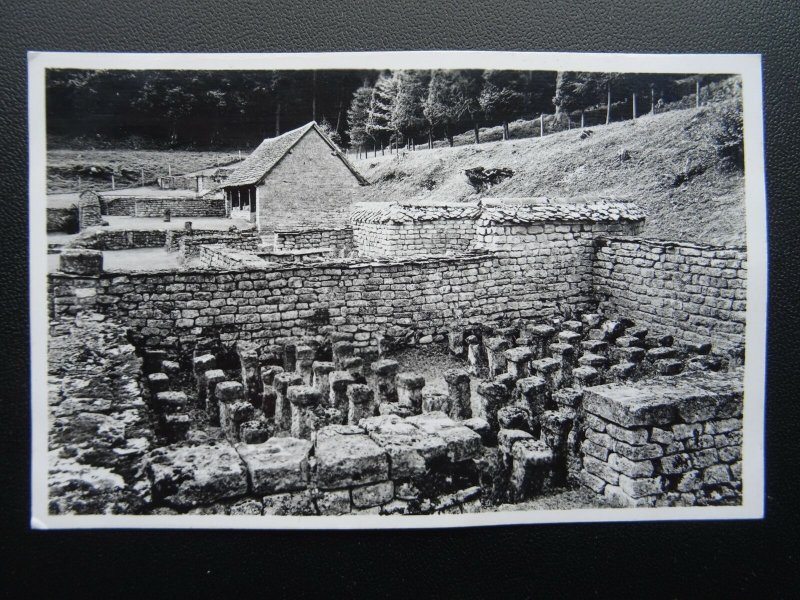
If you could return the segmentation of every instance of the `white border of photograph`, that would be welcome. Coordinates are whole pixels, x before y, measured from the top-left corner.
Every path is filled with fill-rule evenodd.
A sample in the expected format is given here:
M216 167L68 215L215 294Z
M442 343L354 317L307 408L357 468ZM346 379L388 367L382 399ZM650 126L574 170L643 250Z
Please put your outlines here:
M111 528L371 529L384 528L430 528L542 523L750 519L764 518L764 424L767 281L767 253L761 55L668 55L458 51L427 52L376 52L249 54L150 54L29 52L28 61L29 193L32 465L31 470L31 527L38 529ZM743 419L743 493L741 505L716 507L619 508L487 512L474 514L415 516L318 516L312 517L185 515L170 516L106 515L77 516L48 514L47 296L46 163L45 69L151 69L193 70L460 69L504 69L611 72L737 74L742 77L744 127L747 264L746 350Z

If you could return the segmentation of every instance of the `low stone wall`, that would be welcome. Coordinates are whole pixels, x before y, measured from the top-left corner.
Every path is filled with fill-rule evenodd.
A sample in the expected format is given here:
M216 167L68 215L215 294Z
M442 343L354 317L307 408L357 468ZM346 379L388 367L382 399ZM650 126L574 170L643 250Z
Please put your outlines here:
M237 270L250 268L263 269L269 267L267 262L249 250L239 249L222 244L210 244L202 242L187 244L182 252L182 260L189 258L195 258L197 267L220 270Z
M212 245L219 249L228 248L253 254L258 248L260 239L253 230L246 231L234 230L232 231L206 231L202 233L196 232L186 233L178 238L178 250L180 254L180 260L183 262L200 256L200 249L204 246ZM230 267L215 267L219 268L232 268ZM171 244L175 240L170 240Z
M166 230L130 230L96 229L87 232L70 243L70 248L82 248L98 250L118 250L163 247L166 242L167 234Z
M135 213L135 205L138 197L122 196L100 196L102 214L112 216L133 216Z
M302 265L279 265L266 263L261 267L249 267L239 270L211 272L201 270L172 273L159 272L122 274L105 273L94 279L76 278L60 273L49 274L51 310L54 315L73 314L88 304L129 324L137 337L152 346L172 346L185 334L231 342L240 339L268 340L292 335L311 335L334 330L349 334L360 349L375 347L385 333L394 329L414 331L421 336L446 334L454 322L479 323L492 320L554 316L560 308L583 311L592 301L583 288L570 284L573 264L530 261L527 257L488 253L453 257L434 257L394 262L358 262L352 259ZM201 246L201 252L214 252L209 246Z
M332 229L317 229L282 231L275 231L273 249L277 251L286 251L323 248L330 248L347 252L352 251L354 247L353 228L334 228Z
M741 445L742 431L743 372L719 373L707 372L683 375L662 380L656 379L623 386L616 384L589 387L584 390L584 440L581 447L583 465L581 483L614 504L631 507L665 505L687 506L726 503L741 499L742 481Z
M594 293L601 302L600 307L607 314L625 314L642 325L672 334L676 339L694 342L710 341L720 347L730 348L744 345L746 314L746 251L741 248L728 248L624 238L608 238L598 242L592 271Z
M206 197L202 198L143 198L137 199L134 205L134 217L162 217L166 210L170 211L172 217L225 217L225 200L220 197Z
M461 203L437 204L408 202L404 203L362 203L355 206L351 214L354 243L360 255L365 256L398 258L412 256L462 253L472 247L475 236L475 220L480 213L478 203Z

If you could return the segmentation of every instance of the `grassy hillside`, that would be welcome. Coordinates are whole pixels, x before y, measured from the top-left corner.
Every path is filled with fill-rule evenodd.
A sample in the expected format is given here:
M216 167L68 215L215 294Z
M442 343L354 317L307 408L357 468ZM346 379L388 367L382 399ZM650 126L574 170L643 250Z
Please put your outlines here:
M720 141L731 116L740 113L738 98L698 108L678 110L607 125L561 132L542 137L416 151L357 160L353 163L372 183L367 192L370 200L424 199L473 200L485 197L522 196L546 196L555 201L606 199L627 199L639 203L648 213L645 235L654 238L725 244L744 244L744 175L719 153ZM515 175L478 194L463 172L475 167L512 169Z
M139 186L141 178L141 170L144 169L145 181L155 181L157 177L167 175L170 164L173 174L190 172L217 165L222 166L238 160L238 153L230 152L171 151L145 150L73 150L57 149L47 151L47 184L49 192L69 192L77 190L77 181L80 176L83 189L111 190L111 173L115 175L117 187Z

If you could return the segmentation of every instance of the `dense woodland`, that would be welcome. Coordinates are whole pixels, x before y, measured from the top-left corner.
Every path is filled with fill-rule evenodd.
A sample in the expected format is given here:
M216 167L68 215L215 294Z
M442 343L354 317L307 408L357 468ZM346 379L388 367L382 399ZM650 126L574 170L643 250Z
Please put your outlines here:
M341 147L357 150L430 144L435 140L446 140L452 145L454 136L472 130L475 142L480 144L480 127L502 126L505 138L509 137L509 122L549 115L548 128L552 130L632 118L699 91L702 85L725 76L713 76L535 71L464 70L388 71L279 71L211 72L190 71L50 70L47 76L47 126L50 148L176 148L206 150L255 147L263 138L277 135L315 119Z

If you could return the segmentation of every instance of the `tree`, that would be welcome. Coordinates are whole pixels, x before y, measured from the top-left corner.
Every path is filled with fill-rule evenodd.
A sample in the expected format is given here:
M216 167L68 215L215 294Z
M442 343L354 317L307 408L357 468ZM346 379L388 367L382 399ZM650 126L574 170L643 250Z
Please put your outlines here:
M354 92L347 114L348 120L348 131L351 145L363 149L369 138L367 130L367 123L369 116L369 109L373 92L373 88L365 83Z
M392 136L398 137L396 128L392 122L392 111L397 93L398 83L396 76L386 71L379 76L373 88L368 111L366 130L370 137L383 143L392 141Z
M520 78L520 71L504 71L486 70L483 75L484 82L479 99L479 104L488 117L501 122L503 127L503 139L509 139L508 121L514 118L521 116L524 110L525 102L524 86Z
M459 71L447 70L448 71L436 70L431 72L427 93L423 103L423 113L428 121L431 130L437 126L442 126L447 140L452 148L455 132L464 115L468 114L471 100L469 96L468 82Z
M392 107L392 116L391 121L394 128L407 140L420 133L425 131L427 122L423 112L423 103L428 82L426 74L415 71L396 71L394 75L397 79L397 89L394 103ZM429 140L429 145L431 145L432 132L428 128Z

